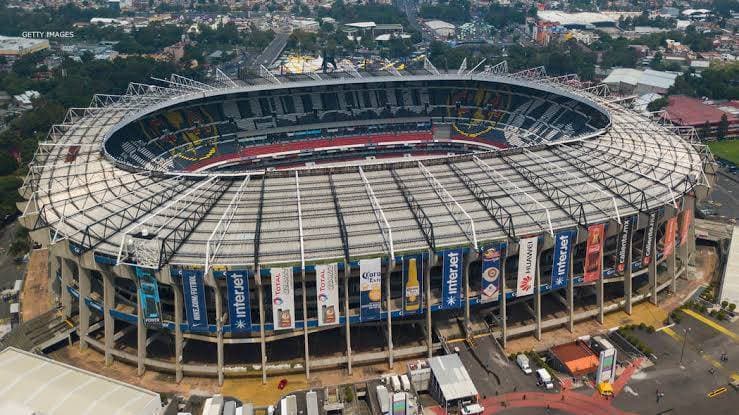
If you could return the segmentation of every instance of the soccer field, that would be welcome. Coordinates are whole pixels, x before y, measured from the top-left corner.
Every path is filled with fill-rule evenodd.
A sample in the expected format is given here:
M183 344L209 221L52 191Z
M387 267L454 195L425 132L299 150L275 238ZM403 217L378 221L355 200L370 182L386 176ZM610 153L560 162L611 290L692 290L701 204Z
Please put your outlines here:
M735 140L730 140L711 142L707 144L714 155L719 157L730 161L736 165L739 165L739 139L733 139Z

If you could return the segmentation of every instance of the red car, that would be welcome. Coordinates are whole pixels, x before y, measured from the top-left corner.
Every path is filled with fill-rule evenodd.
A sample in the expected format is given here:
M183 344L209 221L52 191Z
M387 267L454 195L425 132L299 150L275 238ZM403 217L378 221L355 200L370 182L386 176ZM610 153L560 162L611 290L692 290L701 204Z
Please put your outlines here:
M288 380L286 379L281 379L279 383L278 384L278 389L280 390L284 389L288 382Z

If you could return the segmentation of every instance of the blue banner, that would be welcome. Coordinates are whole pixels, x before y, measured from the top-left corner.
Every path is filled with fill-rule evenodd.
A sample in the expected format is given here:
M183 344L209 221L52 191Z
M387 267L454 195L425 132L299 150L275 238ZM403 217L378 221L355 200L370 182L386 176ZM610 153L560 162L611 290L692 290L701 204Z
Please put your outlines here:
M444 251L443 256L442 289L442 298L441 309L456 309L462 306L463 297L462 280L463 252L460 248L459 249Z
M413 255L403 257L402 279L403 283L402 314L407 315L421 313L423 312L423 287L424 263L422 255Z
M569 230L559 232L555 234L555 241L553 252L553 261L550 285L552 290L561 288L567 286L569 277L570 267L570 259L575 235L574 231Z
M144 323L147 328L152 328L157 329L162 327L161 310L161 306L157 281L153 271L149 269L138 267L134 267L135 273L139 281L138 288L138 293L141 304L141 310Z
M203 269L195 268L183 268L179 269L178 274L181 279L188 326L191 331L208 331L208 324Z
M232 333L245 332L250 331L251 323L248 270L228 270L223 273L227 281L229 320Z
M501 259L502 251L506 248L506 243L495 243L482 249L482 263L480 303L494 302L499 300L500 289L503 278L501 270Z
M381 301L382 297L381 284L381 258L374 259L364 259L359 261L360 271L360 321L366 321L377 320L381 318Z

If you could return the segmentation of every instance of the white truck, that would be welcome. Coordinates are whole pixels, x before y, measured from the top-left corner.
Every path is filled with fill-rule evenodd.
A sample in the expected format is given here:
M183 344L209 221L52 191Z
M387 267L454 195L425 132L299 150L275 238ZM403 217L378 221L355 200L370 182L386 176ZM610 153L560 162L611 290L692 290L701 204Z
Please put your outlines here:
M547 370L543 368L536 370L537 381L547 389L553 389L554 386L553 381L551 376Z
M516 361L518 365L522 370L525 374L530 374L533 372L532 371L528 357L524 354L518 354L516 357Z
M376 388L377 399L380 406L380 410L382 415L388 415L390 412L390 396L387 389L384 385L378 385Z

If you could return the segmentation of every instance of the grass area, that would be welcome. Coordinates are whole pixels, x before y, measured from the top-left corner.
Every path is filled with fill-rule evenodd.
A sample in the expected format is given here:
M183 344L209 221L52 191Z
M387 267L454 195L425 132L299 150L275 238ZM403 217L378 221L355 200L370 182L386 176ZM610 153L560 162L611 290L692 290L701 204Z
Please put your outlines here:
M739 139L734 139L732 140L728 140L709 142L708 145L713 154L716 156L729 161L735 164L735 165L739 165Z

